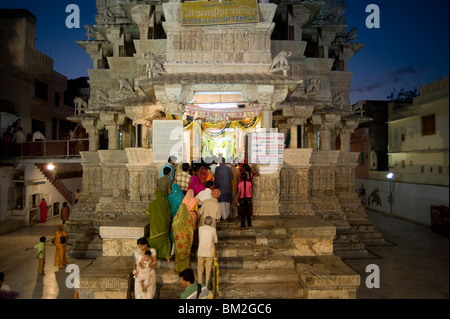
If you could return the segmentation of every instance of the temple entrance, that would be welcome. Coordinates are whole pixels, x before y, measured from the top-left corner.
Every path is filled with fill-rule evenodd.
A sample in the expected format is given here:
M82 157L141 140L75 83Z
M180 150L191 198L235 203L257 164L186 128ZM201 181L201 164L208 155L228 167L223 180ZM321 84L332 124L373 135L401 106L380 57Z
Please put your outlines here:
M199 157L206 158L223 157L228 161L234 160L238 162L246 158L246 136L248 133L255 132L261 127L262 120L261 109L257 107L250 107L242 100L240 92L211 92L207 93L196 93L192 104L186 106L186 110L183 116L185 132L189 131L191 144L190 151L190 161Z

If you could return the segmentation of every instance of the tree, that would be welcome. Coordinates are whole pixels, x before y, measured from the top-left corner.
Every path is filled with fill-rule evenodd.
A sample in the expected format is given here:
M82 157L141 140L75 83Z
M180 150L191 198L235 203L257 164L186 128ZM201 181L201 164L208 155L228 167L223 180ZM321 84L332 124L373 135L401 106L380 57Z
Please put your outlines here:
M390 95L389 94L386 98L391 101L411 102L413 101L413 98L418 96L418 90L416 86L414 89L409 90L405 91L404 87L399 91L398 91L394 88Z

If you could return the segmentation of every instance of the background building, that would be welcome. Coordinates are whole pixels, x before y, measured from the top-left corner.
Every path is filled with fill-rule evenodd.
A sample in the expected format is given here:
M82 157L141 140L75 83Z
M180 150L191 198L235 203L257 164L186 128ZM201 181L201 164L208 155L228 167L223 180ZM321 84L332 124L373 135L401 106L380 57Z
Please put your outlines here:
M3 114L1 125L1 135L10 125L14 130L21 126L25 134L32 133L37 130L44 134L47 140L55 140L67 137L70 128L75 128L73 124L65 119L74 112L72 107L64 103L64 93L67 87L67 78L53 69L53 60L39 51L35 48L36 26L36 17L26 9L1 9L0 14L0 39L2 46L0 53L1 68L0 77L0 110Z
M46 142L31 142L31 139L25 143L1 144L0 171L0 233L35 223L39 220L39 199L45 198L49 207L48 218L59 216L63 202L72 203L72 193L78 188L82 188L81 180L82 170L75 152L81 150L77 145L78 141L67 141L70 129L75 130L76 124L66 119L74 113L73 100L76 95L89 94L86 85L73 80L68 91L67 78L53 69L53 60L35 48L36 28L36 17L26 9L1 9L0 14L0 40L2 44L0 51L0 137L10 127L13 133L21 126L26 135L38 130L46 137ZM46 169L46 163L54 163L55 168L52 172ZM80 125L76 133L83 131Z
M379 162L375 165L375 158L370 155L369 162L363 167L360 162L357 178L355 185L359 187L364 184L368 196L378 187L382 204L371 203L372 208L397 215L413 221L427 225L431 225L430 207L443 205L448 207L449 203L448 187L449 183L449 113L448 109L449 97L448 77L429 84L420 87L418 96L413 99L412 103L388 102L387 107L388 120L385 128L380 127L374 130L364 131L370 138L370 151L374 149L372 141L382 140L386 130L388 131L388 166L380 166ZM367 129L359 128L353 136L354 140L366 141L367 137L363 134L355 134ZM377 107L372 116L385 116L387 108ZM389 172L395 174L391 180L386 177ZM355 144L355 148L364 146ZM372 166L378 168L373 171Z

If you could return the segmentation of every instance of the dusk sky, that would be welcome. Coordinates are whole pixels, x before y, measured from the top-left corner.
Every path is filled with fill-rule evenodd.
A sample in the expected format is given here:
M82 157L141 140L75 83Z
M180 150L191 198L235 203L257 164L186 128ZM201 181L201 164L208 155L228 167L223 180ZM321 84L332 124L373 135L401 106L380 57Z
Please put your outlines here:
M355 103L360 100L385 100L394 88L407 90L424 85L449 75L449 0L431 0L427 1L411 0L350 0L345 2L347 10L345 16L349 31L353 26L358 28L356 42L367 44L350 61L348 70L354 72L350 94L351 102ZM0 8L25 8L37 17L36 36L36 48L54 60L54 69L69 79L87 75L87 70L93 67L89 55L75 43L80 40L87 40L83 26L87 24L94 25L96 12L95 0L41 0L18 0L7 3L2 1ZM380 10L380 29L366 28L366 6L370 4L377 4ZM65 24L66 18L70 13L65 12L68 4L77 4L80 9L80 29L68 29Z

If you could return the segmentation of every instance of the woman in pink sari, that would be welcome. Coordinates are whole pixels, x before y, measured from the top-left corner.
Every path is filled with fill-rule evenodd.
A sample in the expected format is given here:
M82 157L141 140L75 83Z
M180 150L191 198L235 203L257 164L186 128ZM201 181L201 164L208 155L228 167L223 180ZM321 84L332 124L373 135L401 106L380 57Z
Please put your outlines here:
M189 189L193 190L194 194L194 197L200 192L206 189L205 185L208 174L206 167L202 166L201 166L197 172L194 171L194 175L191 177L190 184L188 188L189 191Z

